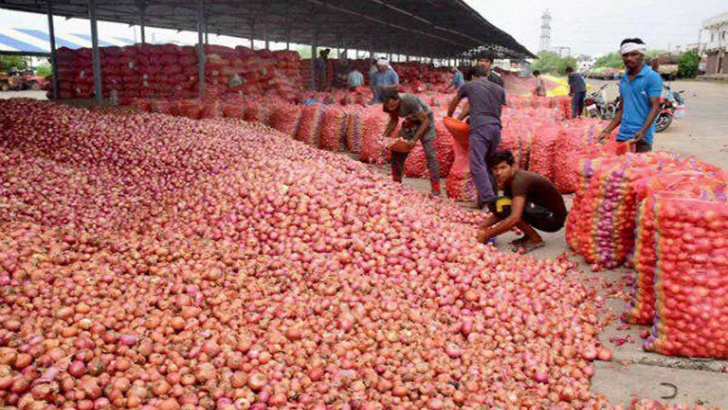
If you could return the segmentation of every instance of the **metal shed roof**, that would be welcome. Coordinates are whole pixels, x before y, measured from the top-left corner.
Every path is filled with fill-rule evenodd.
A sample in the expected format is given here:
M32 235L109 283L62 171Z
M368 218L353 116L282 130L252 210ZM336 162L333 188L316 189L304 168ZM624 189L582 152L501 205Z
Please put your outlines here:
M470 49L490 48L510 57L533 57L530 52L509 35L491 24L462 0L204 0L204 6L208 32L245 38L267 39L271 41L300 43L380 52L437 57L463 57ZM151 27L197 31L197 0L96 0L98 20L139 25L143 8L145 24ZM54 15L88 19L88 0L51 0ZM0 8L46 14L46 0L0 0Z

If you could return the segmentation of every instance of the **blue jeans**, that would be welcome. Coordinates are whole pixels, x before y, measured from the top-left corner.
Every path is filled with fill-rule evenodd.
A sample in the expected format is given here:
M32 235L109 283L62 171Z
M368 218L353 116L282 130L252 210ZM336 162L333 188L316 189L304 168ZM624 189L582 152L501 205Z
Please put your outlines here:
M575 118L581 116L584 109L585 100L586 96L586 91L581 92L574 92L572 99L572 118Z
M501 139L501 127L497 124L488 124L477 129L471 129L469 136L469 153L470 171L474 181L478 194L478 201L479 205L486 204L495 201L496 197L496 189L495 178L491 171L493 157Z

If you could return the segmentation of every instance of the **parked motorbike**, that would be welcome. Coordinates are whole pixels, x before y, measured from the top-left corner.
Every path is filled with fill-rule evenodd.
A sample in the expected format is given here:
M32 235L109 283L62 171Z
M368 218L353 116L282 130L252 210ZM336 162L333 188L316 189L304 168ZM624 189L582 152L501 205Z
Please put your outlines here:
M667 129L671 124L674 118L684 118L685 114L685 100L683 96L684 90L673 92L667 83L664 87L666 91L665 95L661 99L660 111L655 121L655 132L661 132Z
M604 91L608 84L605 84L597 91L588 95L585 102L588 117L599 118L609 120L613 118L616 112L617 105L613 102L608 102L606 96L606 92Z

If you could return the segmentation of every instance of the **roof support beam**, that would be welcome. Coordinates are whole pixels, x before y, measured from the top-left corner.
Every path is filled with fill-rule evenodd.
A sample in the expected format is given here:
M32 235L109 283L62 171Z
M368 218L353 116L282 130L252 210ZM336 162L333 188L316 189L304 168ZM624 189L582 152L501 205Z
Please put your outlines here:
M98 36L96 0L88 0L88 8L91 27L92 49L93 70L95 99L98 106L103 106L104 101L103 96L102 76L100 58L100 52L98 44Z
M56 49L55 34L53 16L53 9L52 5L51 0L46 0L48 23L49 34L50 40L50 53L51 64L53 79L53 99L58 101L59 97L59 85L58 70L56 56Z
M198 41L197 45L198 51L198 66L199 88L199 98L202 99L205 94L205 63L206 61L205 50L203 42L203 28L205 25L204 5L203 0L197 0L197 21Z

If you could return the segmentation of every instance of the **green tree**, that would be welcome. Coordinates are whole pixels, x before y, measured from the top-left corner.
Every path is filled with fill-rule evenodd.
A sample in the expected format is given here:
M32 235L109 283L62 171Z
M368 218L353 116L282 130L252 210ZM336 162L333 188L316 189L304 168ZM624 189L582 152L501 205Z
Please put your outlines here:
M613 52L615 53L610 53L600 57L595 61L593 68L616 68L620 69L624 67L622 58L619 53Z
M576 58L569 56L560 58L558 54L551 52L542 52L538 54L539 59L532 63L532 69L541 71L543 73L560 74L564 74L567 66L576 67L577 63Z
M678 77L685 78L693 78L698 75L700 59L698 52L694 50L690 50L683 53L680 58L678 66Z
M36 75L43 77L46 77L52 75L52 71L51 66L50 64L45 64L38 66L35 71Z
M4 55L0 57L0 69L6 71L12 67L18 68L16 69L21 70L26 69L26 62L22 56L10 55Z

